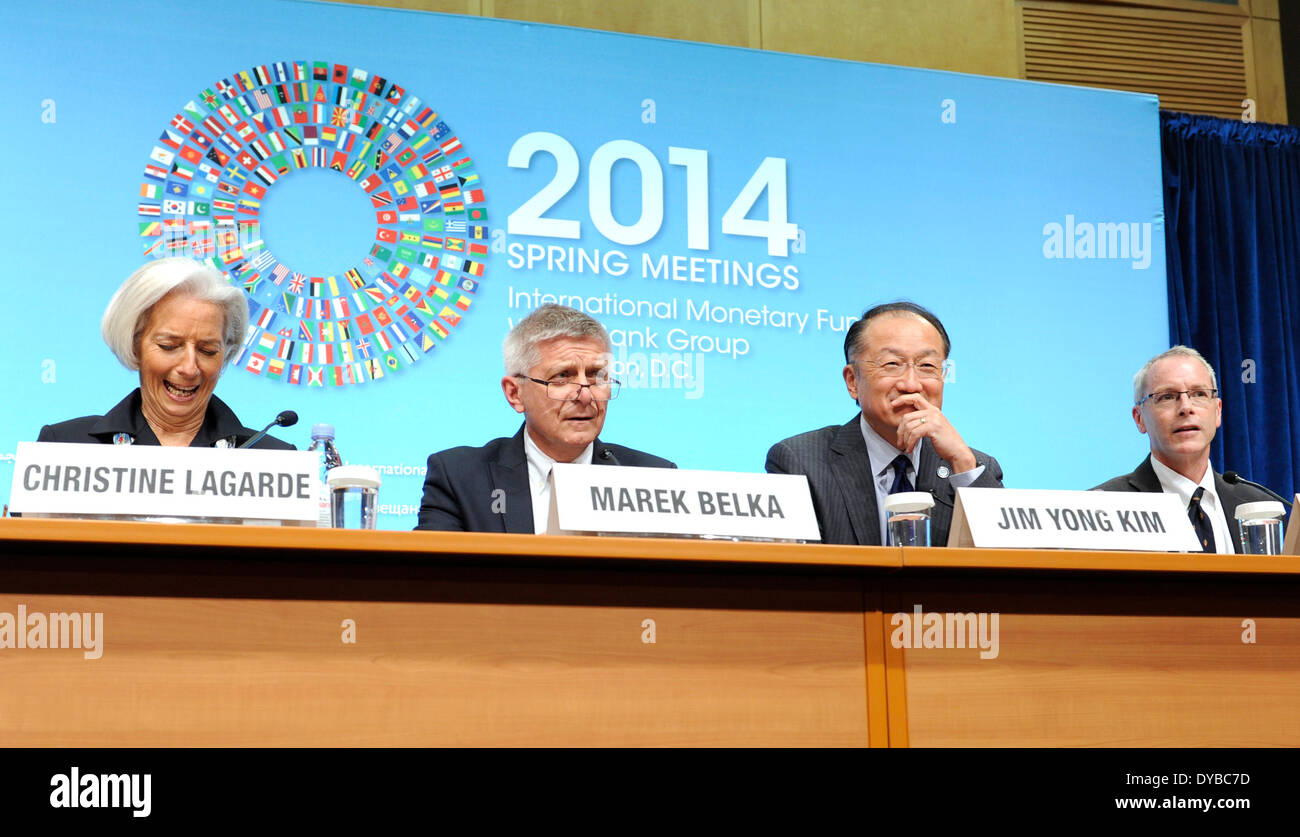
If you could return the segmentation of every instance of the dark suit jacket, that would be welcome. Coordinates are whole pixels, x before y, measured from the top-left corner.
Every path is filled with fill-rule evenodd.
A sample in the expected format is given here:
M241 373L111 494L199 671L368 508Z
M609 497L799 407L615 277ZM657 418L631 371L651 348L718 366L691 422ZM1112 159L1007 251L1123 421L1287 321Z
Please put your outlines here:
M1243 503L1273 500L1269 495L1249 485L1226 483L1219 472L1214 472L1215 489L1233 541L1234 552L1241 552L1239 527L1234 512L1237 506ZM1163 488L1152 466L1149 456L1130 474L1117 477L1097 486L1092 490L1161 493Z
M43 442L96 443L111 444L118 433L125 433L131 435L134 444L158 446L160 442L141 411L141 394L138 388L102 416L86 416L42 427L37 440ZM234 446L242 444L258 432L243 426L231 409L216 397L212 395L207 406L204 423L191 443L190 447L212 447L219 439L234 440ZM259 449L273 449L294 450L295 446L267 435L252 447Z
M804 474L808 479L815 509L824 543L856 545L882 545L873 474L859 419L855 417L843 426L830 426L795 436L779 442L770 449L766 461L766 470L771 473ZM951 464L941 459L930 444L923 442L916 472L916 490L930 492L936 501L931 511L930 544L934 547L947 545L956 491L947 478L937 476L941 465L952 471ZM978 463L985 469L971 487L1002 487L1002 472L996 460L986 454L972 449Z
M496 439L481 447L459 447L432 454L428 459L423 496L416 529L532 534L535 530L524 440L524 429L522 425L514 437ZM667 460L618 445L607 444L597 439L594 444L592 464L674 468L675 464Z

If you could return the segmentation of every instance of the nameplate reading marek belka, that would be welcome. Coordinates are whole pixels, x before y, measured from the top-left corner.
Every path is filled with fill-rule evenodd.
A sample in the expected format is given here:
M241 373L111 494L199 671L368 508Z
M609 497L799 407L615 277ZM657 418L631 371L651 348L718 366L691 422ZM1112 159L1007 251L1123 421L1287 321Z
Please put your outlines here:
M1180 552L1201 552L1201 546L1178 495L1152 492L1121 492L1013 489L958 488L948 543L952 547L1032 548Z
M551 501L547 534L612 534L721 537L762 540L817 541L821 538L805 476L594 465L555 464L551 476Z
M10 501L11 510L28 515L151 517L268 520L315 523L318 513L317 481L318 454L299 451L20 442L17 447Z

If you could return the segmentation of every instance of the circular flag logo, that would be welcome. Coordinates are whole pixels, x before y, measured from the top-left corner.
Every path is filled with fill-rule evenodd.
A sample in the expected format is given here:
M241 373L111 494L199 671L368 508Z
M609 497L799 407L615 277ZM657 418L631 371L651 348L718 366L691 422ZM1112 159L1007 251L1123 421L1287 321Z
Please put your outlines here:
M163 130L145 165L137 211L139 232L146 256L186 255L211 264L248 295L251 316L248 333L233 362L254 374L300 386L340 386L376 380L418 362L461 323L484 276L487 254L486 200L474 165L458 137L434 109L396 83L356 67L324 62L280 62L255 67L219 81L186 104ZM263 201L279 181L307 168L326 169L355 182L372 204L376 219L373 245L338 275L310 276L279 260L264 244L258 215Z

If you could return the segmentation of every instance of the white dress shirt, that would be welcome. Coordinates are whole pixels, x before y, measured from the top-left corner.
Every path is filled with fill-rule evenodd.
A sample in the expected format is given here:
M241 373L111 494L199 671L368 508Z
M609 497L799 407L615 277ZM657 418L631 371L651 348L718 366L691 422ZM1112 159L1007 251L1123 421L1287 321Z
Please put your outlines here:
M1193 494L1198 487L1206 488L1200 503L1211 524L1215 540L1216 552L1220 554L1233 554L1236 550L1221 503L1216 492L1213 470L1207 464L1205 472L1199 483L1193 481L1169 468L1152 456L1150 462L1165 492L1177 494L1185 508L1189 505Z
M549 516L549 505L551 489L549 479L552 467L558 461L545 454L534 442L526 428L524 438L535 534L541 534L546 532ZM592 465L594 450L594 441L572 462L574 464Z

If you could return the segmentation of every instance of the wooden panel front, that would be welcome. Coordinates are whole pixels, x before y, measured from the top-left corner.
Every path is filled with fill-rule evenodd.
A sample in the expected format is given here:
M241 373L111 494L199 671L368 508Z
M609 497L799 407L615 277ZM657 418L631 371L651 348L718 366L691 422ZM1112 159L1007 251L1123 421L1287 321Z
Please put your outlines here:
M197 561L190 567L155 556L136 559L60 555L60 573L12 559L0 577L0 611L104 612L104 653L95 661L74 650L0 649L0 742L7 746L400 745L527 745L820 746L868 744L861 582L857 576L648 571L493 566L237 564ZM342 642L344 619L356 621L357 643ZM654 620L655 643L643 642L646 619ZM96 573L94 563L118 565Z
M1300 743L1300 558L946 549L924 550L462 534L298 531L237 527L0 520L0 611L104 612L104 657L88 661L79 650L0 648L0 745L687 745L1240 746ZM998 613L998 655L981 660L978 648L895 648L892 616L919 605L924 613ZM342 642L344 619L356 621L357 643ZM1255 642L1243 643L1244 620L1252 620ZM647 620L654 621L655 643L642 642Z
M894 612L912 611L918 602L926 613L999 612L998 657L982 660L977 649L905 649L906 720L911 746L1296 746L1300 744L1300 605L1292 578L1109 576L1045 575L1030 577L919 577L900 582L886 598ZM1245 619L1255 622L1254 644L1243 643ZM897 709L891 691L891 723Z

